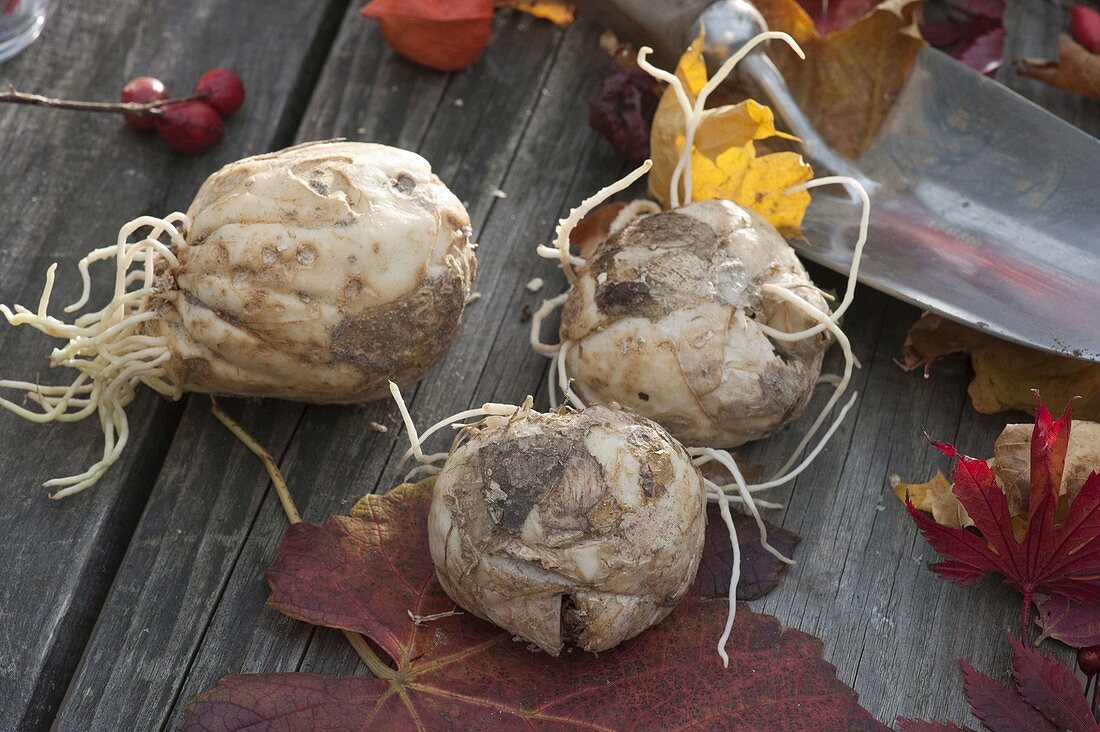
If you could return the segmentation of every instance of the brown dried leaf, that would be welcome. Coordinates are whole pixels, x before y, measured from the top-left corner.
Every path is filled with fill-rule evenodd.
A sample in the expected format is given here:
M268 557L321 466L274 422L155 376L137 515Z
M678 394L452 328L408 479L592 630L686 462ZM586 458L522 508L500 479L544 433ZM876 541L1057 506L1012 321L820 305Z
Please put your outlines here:
M1032 424L1009 424L995 442L992 465L1005 492L1015 515L1023 512L1030 496L1030 445ZM1100 471L1100 424L1088 421L1074 420L1059 491L1059 496L1074 500L1092 471Z
M586 215L570 233L570 244L577 249L579 256L587 257L607 238L611 224L626 204L622 202L611 202L598 207Z
M1064 403L1075 397L1081 397L1074 405L1075 414L1084 420L1100 421L1100 364L1068 358L1010 343L931 314L925 314L909 331L903 350L903 366L908 370L929 366L936 360L952 354L969 354L975 375L968 389L974 407L979 413L989 414L1011 410L1020 410L1034 413L1034 389L1039 390L1050 403Z
M908 498L914 507L921 511L932 514L934 520L941 525L957 528L965 528L974 524L965 509L951 490L951 483L941 471L937 470L936 474L928 482L908 484L900 482L896 476L892 483L895 494L903 502Z
M906 80L916 55L924 44L916 27L918 11L924 0L887 0L845 29L819 36L810 17L795 0L756 0L755 4L761 11L772 30L786 31L799 42L806 54L804 62L781 44L773 44L771 54L782 72L795 99L827 142L842 155L855 158L869 145Z
M1016 62L1016 71L1023 75L1038 79L1051 86L1090 98L1100 99L1100 54L1091 53L1066 34L1061 34L1059 46L1059 56L1058 60L1020 59Z

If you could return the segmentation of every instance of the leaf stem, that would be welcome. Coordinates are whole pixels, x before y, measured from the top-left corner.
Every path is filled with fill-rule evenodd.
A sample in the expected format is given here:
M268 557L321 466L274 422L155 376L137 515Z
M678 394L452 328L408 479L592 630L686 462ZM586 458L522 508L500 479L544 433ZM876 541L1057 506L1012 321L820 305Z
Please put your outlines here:
M111 113L129 113L143 115L159 115L159 109L164 106L194 100L200 97L195 96L179 99L167 99L145 103L127 102L93 102L55 98L42 95L18 91L12 86L6 91L0 93L0 103L8 103L92 112Z
M288 486L276 462L269 452L223 409L215 398L211 396L211 410L215 417L254 454L261 460L271 479L284 512L289 522L294 524L302 521L300 513L295 505ZM350 644L370 671L377 677L391 680L397 678L397 672L393 669L372 649L367 641L361 634L346 629L342 631Z
M1026 589L1023 594L1023 600L1021 605L1020 618L1020 641L1026 646L1030 646L1030 630L1029 626L1032 597L1032 592Z
M392 680L397 678L397 672L382 660L370 646L366 639L361 634L344 629L344 635L364 663L375 676L379 678Z

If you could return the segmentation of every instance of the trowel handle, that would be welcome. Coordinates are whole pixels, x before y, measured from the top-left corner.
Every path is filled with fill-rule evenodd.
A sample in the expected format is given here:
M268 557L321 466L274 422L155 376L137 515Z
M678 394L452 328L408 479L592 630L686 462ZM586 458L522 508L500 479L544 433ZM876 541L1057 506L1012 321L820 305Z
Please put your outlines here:
M653 47L657 61L664 66L672 66L694 38L697 31L696 23L700 16L715 0L576 0L575 3L586 17L594 18L598 23L613 29L618 36L639 46L646 45Z

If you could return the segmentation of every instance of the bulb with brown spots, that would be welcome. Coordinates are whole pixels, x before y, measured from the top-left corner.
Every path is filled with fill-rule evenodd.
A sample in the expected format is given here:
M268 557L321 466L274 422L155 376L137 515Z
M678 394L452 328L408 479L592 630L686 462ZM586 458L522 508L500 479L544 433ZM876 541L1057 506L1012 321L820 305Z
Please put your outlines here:
M174 375L187 391L285 398L320 403L356 403L384 396L389 378L403 385L416 381L445 353L457 330L476 267L469 217L463 206L418 154L390 147L354 142L313 143L232 163L208 178L187 211L192 220L186 247L178 251L179 270L164 273L157 308L160 317L148 330L169 337Z

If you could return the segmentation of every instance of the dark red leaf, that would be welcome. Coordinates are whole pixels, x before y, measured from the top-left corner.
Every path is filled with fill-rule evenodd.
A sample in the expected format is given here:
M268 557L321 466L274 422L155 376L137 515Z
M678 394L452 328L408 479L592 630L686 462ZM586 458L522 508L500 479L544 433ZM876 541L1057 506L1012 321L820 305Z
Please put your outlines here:
M799 0L799 4L805 9L812 19L819 34L824 35L828 33L846 28L858 19L869 12L878 2L871 0Z
M596 98L590 103L588 120L591 127L602 136L634 166L649 158L650 126L658 99L652 77L636 66L625 68L613 63L611 71L602 82Z
M1075 648L1084 648L1100 645L1100 603L1094 603L1070 600L1062 596L1048 595L1036 595L1035 602L1038 613L1037 624L1043 629L1036 643L1051 637Z
M774 589L787 566L761 546L758 526L751 517L738 514L734 517L741 557L741 574L737 589L737 600L748 601L758 599ZM732 566L733 554L727 527L722 520L717 506L709 504L706 537L702 559L691 592L701 597L714 598L727 597ZM802 537L797 534L766 522L769 543L787 557L791 557Z
M992 732L1044 732L1066 729L1076 732L1095 732L1099 729L1083 690L1071 669L1023 645L1009 633L1008 637L1013 650L1013 676L1015 688L996 681L977 671L965 661L959 661L964 678L964 691L974 715ZM898 718L899 730L903 732L945 732L962 729L953 725Z
M951 55L984 74L990 74L1003 64L1005 31L1002 20L1005 7L1005 0L927 0L922 5L919 29L922 37L931 45ZM879 4L881 0L797 0L813 21L818 34L824 35L847 28Z
M1006 32L1003 26L993 28L975 37L966 49L958 55L958 59L967 65L984 74L991 74L1003 64L1004 56L1004 44L1006 37Z
M190 702L182 728L186 732L223 732L266 729L295 730L365 729L391 717L402 704L400 696L392 693L386 702L376 705L375 700L387 690L388 681L363 677L340 677L306 673L282 673L228 676L222 679L214 690L201 695ZM356 724L349 727L348 720L356 720Z
M395 52L417 63L443 71L456 71L470 65L480 57L490 37L494 5L493 0L373 0L361 9L361 15L378 20L384 40Z
M301 523L289 528L269 574L273 606L297 619L366 633L394 661L394 679L359 678L341 679L301 673L230 677L189 703L185 729L198 731L256 729L277 725L281 729L369 728L384 729L518 729L617 728L627 719L633 726L666 729L706 728L818 730L822 729L875 730L886 729L856 705L856 694L836 679L835 670L822 659L822 642L806 634L781 627L776 619L740 607L729 645L730 669L723 669L714 647L725 620L727 602L687 597L666 621L610 651L595 655L574 651L557 658L532 651L503 631L466 613L416 625L407 614L432 615L455 607L435 579L425 530L432 491L423 485L399 487L386 496L370 496L358 505L354 517L333 517L323 526Z
M1078 4L1069 7L1070 31L1074 40L1089 52L1095 54L1100 54L1100 11Z
M1019 695L1058 728L1071 730L1071 732L1095 732L1098 728L1083 690L1072 671L1064 665L1043 655L1036 650L1024 646L1009 633L1009 641L1013 649L1013 675Z
M1006 685L996 681L976 670L965 661L959 661L964 677L964 691L973 713L985 726L994 732L1056 732L1056 728L1041 714L1035 709L1028 705L1016 691Z
M1004 46L1005 32L1002 20L1005 6L1004 0L930 0L922 7L921 35L932 45L984 74L990 74L1002 65L1004 57Z
M897 720L899 732L973 732L970 728L961 726L953 723L946 723L899 717Z
M1061 526L1056 525L1060 487L1071 426L1071 406L1055 421L1039 400L1032 438L1029 509L1022 540L1017 541L1007 500L987 462L963 456L955 463L953 491L981 533L940 525L907 502L909 513L933 548L950 559L933 567L938 574L960 584L970 584L989 573L999 573L1022 591L1021 636L1026 630L1032 596L1038 591L1076 599L1100 601L1100 586L1094 582L1100 577L1100 476L1092 475L1070 505ZM954 454L954 447L937 445L946 454Z

